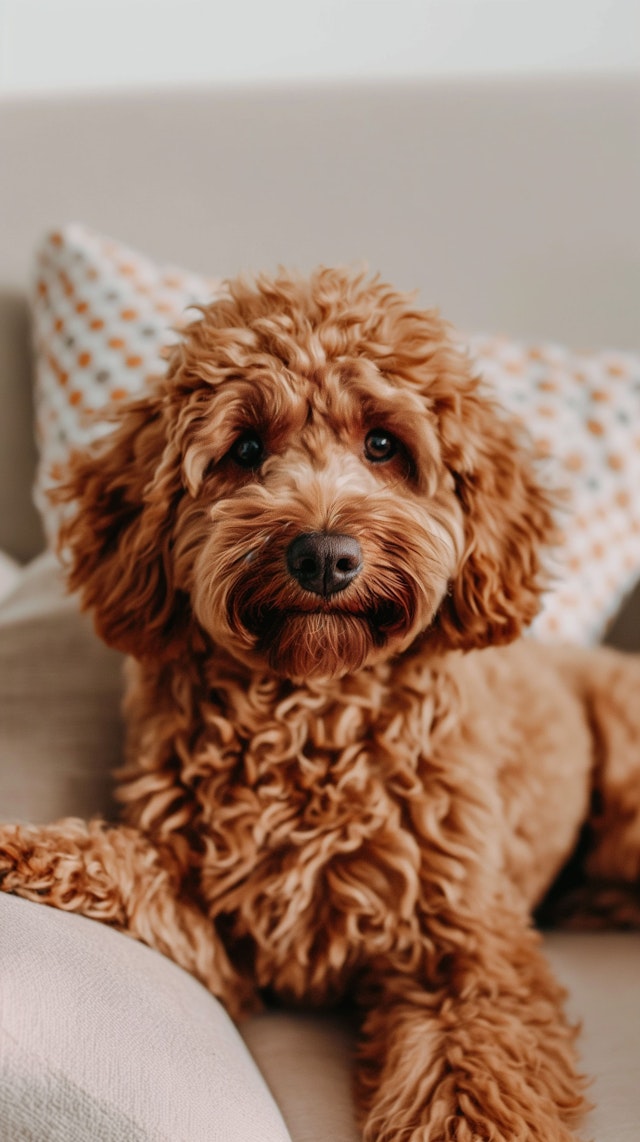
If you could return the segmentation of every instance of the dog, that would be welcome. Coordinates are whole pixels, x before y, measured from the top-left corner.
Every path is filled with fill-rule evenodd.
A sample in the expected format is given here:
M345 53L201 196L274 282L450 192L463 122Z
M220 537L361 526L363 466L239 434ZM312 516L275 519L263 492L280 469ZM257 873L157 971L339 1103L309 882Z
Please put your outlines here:
M520 635L535 615L545 583L545 550L557 540L554 498L541 482L532 446L484 388L444 320L382 282L347 270L321 268L305 279L285 273L235 281L184 330L164 373L118 411L114 431L72 458L55 496L67 508L60 541L70 581L106 642L128 654L127 757L118 781L123 823L64 821L48 827L3 826L0 832L2 889L107 922L156 948L198 977L237 1019L267 992L286 1002L322 1006L349 996L361 1015L355 1094L365 1142L570 1142L586 1105L573 1028L563 1012L563 993L546 964L530 917L586 833L584 881L603 891L634 891L640 864L640 663L615 652L543 647Z

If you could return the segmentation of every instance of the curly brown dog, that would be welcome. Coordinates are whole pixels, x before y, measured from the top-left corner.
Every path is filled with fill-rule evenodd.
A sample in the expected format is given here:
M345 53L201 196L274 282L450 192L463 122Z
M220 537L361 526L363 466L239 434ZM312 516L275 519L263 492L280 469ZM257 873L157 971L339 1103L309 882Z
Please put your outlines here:
M235 282L186 329L163 377L121 411L115 431L72 462L58 496L73 506L62 531L70 579L104 639L129 655L128 758L119 789L126 825L66 821L46 828L2 827L0 855L4 889L104 921L159 949L194 974L238 1016L264 989L288 1001L321 1004L349 995L362 1011L356 1094L366 1142L568 1142L584 1107L582 1084L575 1068L574 1038L529 917L571 853L591 813L586 875L602 886L637 882L640 859L640 663L612 652L555 651L517 637L539 607L545 544L554 540L553 504L536 476L534 456L515 425L491 402L442 320L383 284L340 270L319 269L307 282L290 276Z

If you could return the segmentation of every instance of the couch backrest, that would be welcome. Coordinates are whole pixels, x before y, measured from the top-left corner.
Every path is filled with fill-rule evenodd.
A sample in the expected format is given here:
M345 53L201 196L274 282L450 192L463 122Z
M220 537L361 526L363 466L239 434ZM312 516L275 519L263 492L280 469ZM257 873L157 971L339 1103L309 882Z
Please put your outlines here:
M139 95L4 102L0 114L0 547L26 559L43 543L29 492L34 467L25 290L33 247L43 230L72 219L84 221L157 257L216 275L286 264L305 269L318 262L364 261L403 288L419 287L423 301L437 304L462 328L562 339L577 345L638 347L637 305L640 294L640 164L638 157L640 82L636 80L452 81L371 87L217 90L151 96Z

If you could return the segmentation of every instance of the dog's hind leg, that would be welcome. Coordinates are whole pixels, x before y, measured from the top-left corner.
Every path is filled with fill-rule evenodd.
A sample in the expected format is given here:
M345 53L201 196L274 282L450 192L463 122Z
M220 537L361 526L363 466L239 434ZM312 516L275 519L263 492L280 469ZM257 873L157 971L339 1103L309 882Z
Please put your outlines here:
M594 739L594 755L591 808L581 845L577 888L560 898L552 919L566 926L581 928L619 927L640 929L640 657L601 648L594 653L577 656L572 666L586 705Z
M0 825L0 889L109 924L165 954L196 977L226 1005L232 1015L238 1015L251 998L247 983L233 971L213 923L183 891L184 870L168 846L161 848L137 829L94 821L88 824L76 819L65 819L52 826Z

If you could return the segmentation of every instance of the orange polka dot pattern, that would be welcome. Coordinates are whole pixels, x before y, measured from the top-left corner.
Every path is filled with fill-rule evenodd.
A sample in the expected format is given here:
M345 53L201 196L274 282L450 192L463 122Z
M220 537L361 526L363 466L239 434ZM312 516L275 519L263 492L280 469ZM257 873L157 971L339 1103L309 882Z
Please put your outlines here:
M478 371L496 390L503 404L520 419L535 440L541 459L541 472L546 483L563 491L567 498L558 512L562 543L549 562L554 582L530 631L543 640L591 644L600 640L623 600L640 575L640 356L626 352L574 352L557 345L523 345L504 338L471 336L466 343Z
M209 301L221 289L219 281L158 264L127 247L78 224L71 224L47 237L37 251L32 305L36 358L36 429L40 458L35 495L50 540L55 537L58 520L44 494L58 465L66 460L71 447L85 444L110 428L105 414L115 403L141 390L148 378L164 369L163 351L177 340L176 328L198 315L188 306Z
M501 402L522 421L536 442L545 481L566 491L567 498L559 514L563 543L552 560L553 584L530 631L540 639L588 644L597 641L640 573L640 357L620 352L575 353L556 345L527 346L504 338L476 335L466 341L477 370L496 391ZM218 280L159 265L127 247L76 223L48 236L37 253L33 305L37 365L36 418L41 460L35 493L49 537L53 540L59 522L44 494L56 465L65 460L71 447L83 444L110 429L105 414L116 402L144 388L146 379L163 368L162 351L176 340L176 328L197 316L188 306L210 300L222 289Z

